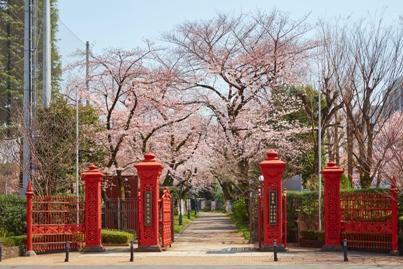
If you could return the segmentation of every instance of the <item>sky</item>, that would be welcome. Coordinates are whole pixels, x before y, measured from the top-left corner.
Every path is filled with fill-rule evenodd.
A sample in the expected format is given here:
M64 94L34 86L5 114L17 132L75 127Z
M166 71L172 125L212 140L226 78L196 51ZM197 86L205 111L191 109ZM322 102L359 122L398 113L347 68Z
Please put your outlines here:
M65 60L74 49L83 48L85 41L89 41L93 51L97 52L110 48L121 48L128 49L143 45L145 39L156 41L160 38L162 33L172 30L178 25L184 22L211 18L219 13L238 15L242 13L265 11L269 12L274 8L287 13L292 17L298 18L310 13L309 22L313 24L319 20L334 20L340 17L350 16L358 18L382 16L387 23L398 23L399 16L403 16L403 0L280 0L276 1L268 0L141 0L58 0L58 5L60 18L59 29L59 50Z

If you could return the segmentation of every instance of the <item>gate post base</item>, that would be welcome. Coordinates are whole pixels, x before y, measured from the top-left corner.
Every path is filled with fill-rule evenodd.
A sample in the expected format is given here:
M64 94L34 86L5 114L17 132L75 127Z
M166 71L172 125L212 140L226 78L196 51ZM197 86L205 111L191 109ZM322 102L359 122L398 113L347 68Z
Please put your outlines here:
M329 252L334 251L341 251L342 249L342 247L341 246L327 245L323 245L321 249L321 251Z
M25 256L29 257L33 256L37 256L36 255L35 251L31 250L32 251L26 251L24 255Z
M99 247L86 247L81 251L84 253L92 253L101 252L105 252L105 248L101 246L97 246Z
M140 246L134 250L137 252L161 252L162 250L160 246L158 245L154 246Z

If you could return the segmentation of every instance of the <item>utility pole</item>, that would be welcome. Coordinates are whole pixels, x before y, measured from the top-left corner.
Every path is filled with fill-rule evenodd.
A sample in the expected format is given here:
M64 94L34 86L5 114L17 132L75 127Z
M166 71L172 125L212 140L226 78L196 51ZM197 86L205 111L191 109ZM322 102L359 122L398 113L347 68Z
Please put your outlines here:
M321 152L321 142L322 144L321 137L322 128L321 125L321 92L320 85L319 83L318 92L318 197L319 201L318 202L319 207L318 218L318 225L319 231L322 231L321 206L321 199L322 195L321 193L322 189L321 174L321 163L322 159Z
M86 41L86 79L85 77L86 83L86 92L89 93L89 53L90 55L89 41ZM89 105L89 101L87 98L86 103L88 105Z
M23 146L23 181L22 188L20 192L21 195L25 195L25 191L27 187L29 180L31 180L32 164L30 144L31 136L31 120L32 110L31 106L32 100L32 0L24 0L24 92L23 103L24 123Z
M32 0L32 56L32 108L31 123L35 123L38 105L38 52L37 47L38 49L38 40L39 42L38 33L38 0Z
M42 98L43 108L48 108L50 104L51 100L51 39L50 4L50 0L43 0L43 89Z

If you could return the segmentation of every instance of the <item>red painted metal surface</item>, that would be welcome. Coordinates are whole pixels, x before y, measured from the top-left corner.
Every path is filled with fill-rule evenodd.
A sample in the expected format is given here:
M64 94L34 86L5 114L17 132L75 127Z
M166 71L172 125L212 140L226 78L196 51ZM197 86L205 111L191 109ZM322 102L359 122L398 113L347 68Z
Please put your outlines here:
M102 214L101 205L102 201L101 196L101 184L104 176L97 167L93 164L91 164L86 171L82 173L82 178L85 184L85 213L85 251L90 252L94 252L103 251L102 240L101 236Z
M171 246L172 242L172 228L171 209L172 205L171 204L171 195L169 189L165 187L163 191L163 193L161 197L161 220L160 218L161 224L161 244L162 248L166 249L167 247Z
M33 250L32 238L33 234L32 229L32 206L33 208L32 202L33 194L32 183L33 182L29 181L26 192L27 206L26 214L27 230L27 242L26 244L27 252L32 252Z
M287 200L287 192L286 188L283 192L282 198L283 208L283 243L285 249L287 245L287 206L286 208Z
M324 249L339 249L341 241L340 240L340 236L341 226L340 222L341 218L340 207L340 181L343 170L337 166L334 162L329 162L322 172L324 179L324 235Z
M395 184L393 184L390 190L352 192L342 192L340 201L341 209L341 221L342 225L341 230L342 232L341 237L347 239L349 248L356 249L379 250L388 250L396 253L398 249L397 240L397 192Z
M258 249L261 249L262 247L263 235L263 215L262 196L262 188L260 187L258 188L257 207L257 235Z
M163 166L155 160L155 155L151 153L146 153L143 161L134 166L137 170L140 182L139 209L138 247L141 252L141 250L148 251L157 251L161 250L159 236L160 238L159 229L159 202L158 204L159 196L159 182L161 173Z
M263 204L262 202L263 210L263 217L262 221L263 231L263 237L262 248L273 248L274 239L279 247L284 247L283 242L283 221L282 214L283 216L282 207L282 177L286 164L284 161L279 160L277 152L273 151L269 151L265 160L260 163L260 168L264 178L262 194Z
M83 210L84 204L82 200L78 201L76 197L72 196L33 196L32 203L32 248L36 253L40 253L56 251L63 251L65 248L65 243L69 241L72 250L81 248L83 240Z

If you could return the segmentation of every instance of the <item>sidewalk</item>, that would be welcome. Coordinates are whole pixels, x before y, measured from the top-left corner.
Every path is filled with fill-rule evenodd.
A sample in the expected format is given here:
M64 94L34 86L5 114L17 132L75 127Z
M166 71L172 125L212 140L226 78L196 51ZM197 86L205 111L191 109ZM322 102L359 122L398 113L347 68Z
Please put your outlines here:
M198 218L190 224L183 233L177 236L172 248L163 252L141 253L135 252L134 263L129 263L129 247L117 247L109 248L103 253L86 254L78 252L70 253L70 265L127 265L131 264L142 265L261 265L288 264L339 264L372 265L376 266L387 265L403 265L403 257L361 252L349 252L349 263L343 262L343 252L323 252L318 249L296 248L290 248L288 252L278 253L278 262L273 262L273 253L257 251L241 237L236 228L225 214L219 213L206 213L202 212ZM32 257L21 257L4 260L0 265L36 265L64 265L64 253L40 255Z

